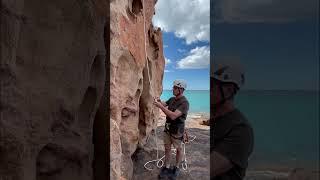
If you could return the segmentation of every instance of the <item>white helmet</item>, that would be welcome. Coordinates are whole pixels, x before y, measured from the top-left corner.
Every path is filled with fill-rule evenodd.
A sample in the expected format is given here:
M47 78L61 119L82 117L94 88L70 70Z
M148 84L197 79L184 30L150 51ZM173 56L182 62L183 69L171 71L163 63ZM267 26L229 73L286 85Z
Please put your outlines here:
M186 89L187 87L186 81L181 79L178 79L173 82L173 86L176 86L180 88Z
M229 83L234 83L237 87L239 89L243 86L245 79L243 67L241 65L239 61L232 60L234 61L226 60L227 59L219 61L214 60L213 66L213 70L210 72L213 72L213 78L218 80L222 82Z

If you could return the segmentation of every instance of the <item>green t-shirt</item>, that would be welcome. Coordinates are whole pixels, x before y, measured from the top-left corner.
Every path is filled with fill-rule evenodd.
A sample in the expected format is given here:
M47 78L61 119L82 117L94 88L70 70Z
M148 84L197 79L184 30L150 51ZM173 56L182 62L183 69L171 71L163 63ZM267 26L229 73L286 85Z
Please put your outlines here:
M175 112L173 111L178 110L183 113L182 114L181 116L174 120L171 120L167 115L166 119L166 123L169 124L170 133L178 136L182 136L184 131L185 125L185 120L186 120L189 108L189 103L185 96L183 96L178 99L174 98L176 97L172 97L164 103L168 104L167 105L169 110Z

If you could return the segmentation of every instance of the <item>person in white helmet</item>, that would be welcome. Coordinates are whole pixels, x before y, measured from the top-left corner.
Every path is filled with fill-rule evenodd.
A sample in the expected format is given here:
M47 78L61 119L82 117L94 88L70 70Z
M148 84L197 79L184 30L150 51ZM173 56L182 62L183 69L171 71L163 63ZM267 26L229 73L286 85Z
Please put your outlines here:
M155 99L154 104L162 110L166 115L166 121L164 133L165 159L164 166L161 170L159 177L163 178L167 176L172 178L176 178L179 174L180 170L179 169L182 159L182 144L185 126L185 120L186 120L189 108L189 103L187 99L183 94L187 86L186 81L178 79L173 82L173 93L174 97L171 97L168 101L163 102L158 98ZM173 145L176 150L176 163L174 167L170 170L170 165L171 145Z
M239 62L225 61L220 62L216 60L213 64L213 73L210 77L211 92L210 90L211 98L210 108L211 110L211 117L210 124L212 128L210 132L212 136L210 149L211 155L210 165L211 173L211 179L218 180L242 180L245 176L246 169L248 165L248 159L253 150L254 136L252 127L245 116L236 108L233 100L238 91L244 83L245 78L243 70Z

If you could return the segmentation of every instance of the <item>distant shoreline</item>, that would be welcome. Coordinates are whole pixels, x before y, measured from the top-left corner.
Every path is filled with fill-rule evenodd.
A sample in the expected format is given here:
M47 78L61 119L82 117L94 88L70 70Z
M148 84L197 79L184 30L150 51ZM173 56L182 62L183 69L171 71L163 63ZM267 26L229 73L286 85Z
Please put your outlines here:
M186 121L186 127L189 128L196 128L207 129L207 131L210 127L209 126L201 125L203 120L204 121L205 121L209 119L210 115L209 113L196 112L196 113L191 112L190 114L189 112ZM157 126L163 126L166 120L166 117L164 113L160 110L159 111L160 115L158 121Z
M207 118L208 117L209 119L210 113L211 112L189 112L187 118L199 118L197 117Z

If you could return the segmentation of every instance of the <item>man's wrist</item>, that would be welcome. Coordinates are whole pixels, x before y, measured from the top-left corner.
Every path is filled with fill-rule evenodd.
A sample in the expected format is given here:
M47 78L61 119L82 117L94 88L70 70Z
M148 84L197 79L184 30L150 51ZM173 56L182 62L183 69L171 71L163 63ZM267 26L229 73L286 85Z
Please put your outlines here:
M161 104L160 108L167 116L166 108L162 105Z
M161 110L165 111L165 107L161 104L160 109L161 107Z

